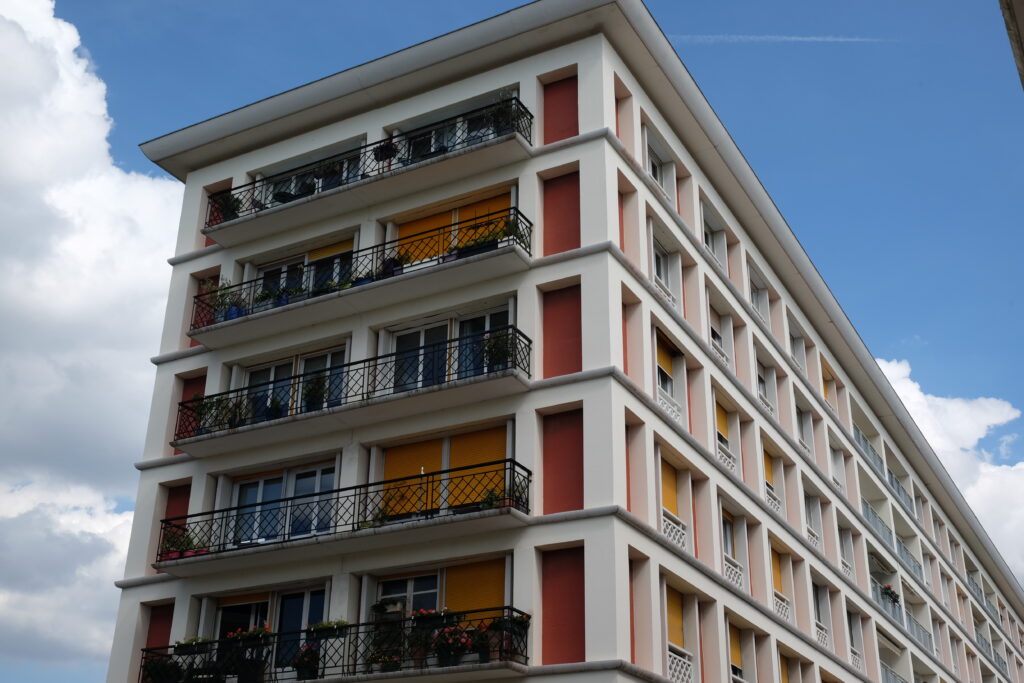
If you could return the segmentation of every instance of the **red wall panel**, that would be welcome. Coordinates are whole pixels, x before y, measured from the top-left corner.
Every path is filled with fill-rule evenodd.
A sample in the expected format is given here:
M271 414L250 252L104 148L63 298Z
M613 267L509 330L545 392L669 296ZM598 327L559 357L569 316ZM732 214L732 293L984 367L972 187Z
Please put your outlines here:
M550 255L577 248L581 245L580 230L580 184L578 171L545 180L543 186L543 247L544 255Z
M576 76L567 78L544 85L543 91L544 145L553 142L578 135L579 131L578 116L578 81Z
M583 509L583 411L579 409L566 412L543 416L543 483L544 514Z
M165 514L165 518L171 518L180 517L188 514L189 501L191 490L190 484L168 487Z
M542 553L542 656L544 665L585 661L584 548L578 547Z
M582 368L582 332L581 289L579 285L545 292L543 298L543 377L550 377L579 372Z
M146 642L146 648L154 648L165 647L169 645L170 636L174 607L173 603L164 605L153 606L149 608L150 616Z

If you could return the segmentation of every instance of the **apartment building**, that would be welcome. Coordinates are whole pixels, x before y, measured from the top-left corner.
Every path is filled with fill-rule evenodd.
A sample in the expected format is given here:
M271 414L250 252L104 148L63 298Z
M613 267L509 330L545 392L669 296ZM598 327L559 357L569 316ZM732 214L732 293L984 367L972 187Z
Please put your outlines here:
M540 1L143 144L143 152L186 185L144 456L108 681L153 683L411 679L475 681L494 678L731 683L867 681L1024 683L1024 594L641 0Z

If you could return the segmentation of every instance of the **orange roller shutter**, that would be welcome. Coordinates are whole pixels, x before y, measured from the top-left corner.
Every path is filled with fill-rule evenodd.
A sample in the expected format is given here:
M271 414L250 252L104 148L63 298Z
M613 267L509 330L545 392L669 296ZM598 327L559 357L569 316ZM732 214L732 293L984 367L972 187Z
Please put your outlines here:
M669 642L681 648L685 648L684 635L683 608L683 595L679 592L671 588L666 588L667 637Z
M398 233L402 252L412 262L434 257L446 252L451 245L451 234L449 230L437 230L453 225L453 211L445 211L433 215L399 224Z
M462 246L476 239L497 237L499 230L503 224L491 222L502 217L499 215L487 216L496 212L502 212L506 217L511 204L511 195L507 193L502 195L459 207L457 213L459 226L457 230L457 244ZM476 219L487 222L479 223Z
M729 628L730 654L730 663L735 666L741 669L743 664L741 642L739 629L730 623Z
M147 632L146 643L146 648L159 648L168 646L173 618L174 604L167 604L153 606L149 608L149 623Z
M729 419L728 414L722 406L716 402L715 406L716 410L716 425L718 432L728 439L729 437Z
M781 683L789 683L789 668L788 659L779 652L780 670L780 677Z
M442 439L433 439L415 443L392 447L385 450L384 463L384 480L390 480L407 477L413 477L439 471L442 465ZM403 514L438 508L439 502L439 483L436 476L410 479L385 485L386 494L383 502L386 507L386 514Z
M764 456L764 473L766 482L770 484L774 487L774 471L773 458L769 454L765 453Z
M449 463L452 469L506 459L506 427L502 426L450 437ZM492 465L484 468L474 468L452 473L448 485L448 504L452 506L479 502L491 492L500 499L505 497L505 486L504 467L500 465Z
M673 349L664 341L659 337L656 342L657 354L657 364L666 373L671 376L673 371Z
M781 556L775 549L771 549L771 556L772 572L773 582L773 586L775 590L781 593L783 592L781 570Z
M506 559L502 558L449 567L445 569L445 606L448 610L460 612L464 611L500 607L505 604L505 569ZM479 615L485 618L488 615Z
M662 503L662 507L666 509L677 516L679 515L678 504L678 495L677 470L670 464L663 459L661 463Z
M317 260L352 250L354 245L353 240L349 239L317 249L312 250L308 253L307 258L310 263Z

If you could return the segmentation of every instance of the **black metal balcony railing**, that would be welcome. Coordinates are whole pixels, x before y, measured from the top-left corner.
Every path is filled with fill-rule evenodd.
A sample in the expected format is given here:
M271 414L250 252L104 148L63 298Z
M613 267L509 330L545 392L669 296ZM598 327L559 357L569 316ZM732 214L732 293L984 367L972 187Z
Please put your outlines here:
M322 679L382 672L435 669L460 665L505 662L527 663L527 638L530 616L512 607L505 606L419 618L405 618L400 613L380 615L376 621L321 630L310 629L246 639L237 638L169 647L143 649L139 683L184 683L196 681L225 681L229 676L241 683Z
M513 508L529 514L530 470L511 459L506 459L322 492L162 520L157 562L201 555L221 553L315 536L324 536L401 523L411 520L453 516L489 509Z
M175 435L177 440L303 414L313 413L376 398L514 369L530 374L531 340L515 327L508 326L326 369L180 402Z
M226 190L210 194L206 228L280 205L389 172L458 150L467 148L517 132L531 142L533 116L517 98L511 98L454 116L299 167Z
M340 255L315 261L271 279L265 277L233 285L226 285L195 296L190 330L194 330L227 320L234 319L372 282L490 251L502 246L516 244L530 254L532 223L515 207Z

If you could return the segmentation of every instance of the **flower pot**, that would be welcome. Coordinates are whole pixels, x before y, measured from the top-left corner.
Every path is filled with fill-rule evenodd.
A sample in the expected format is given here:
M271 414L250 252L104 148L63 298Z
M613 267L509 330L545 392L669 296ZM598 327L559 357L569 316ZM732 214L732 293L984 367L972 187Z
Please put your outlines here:
M244 315L244 309L240 306L229 306L225 314L225 319L228 320L236 319Z
M374 281L373 277L363 277L357 279L353 281L352 285L357 286L370 283Z
M441 262L444 263L455 261L457 258L457 254L454 252L448 252L442 256Z
M499 244L496 238L488 241L475 244L458 247L456 254L459 259L495 250Z
M181 551L174 550L162 553L161 561L165 561L179 559L182 555Z
M308 667L295 667L297 680L314 680L319 678L319 674L318 667L314 666Z
M289 294L279 294L275 302L276 307L280 307L288 304L290 300Z
M174 648L174 655L195 655L208 653L212 648L213 643L186 643L184 644L176 645Z
M457 666L461 663L462 657L462 653L438 653L437 658L438 666L443 667Z

